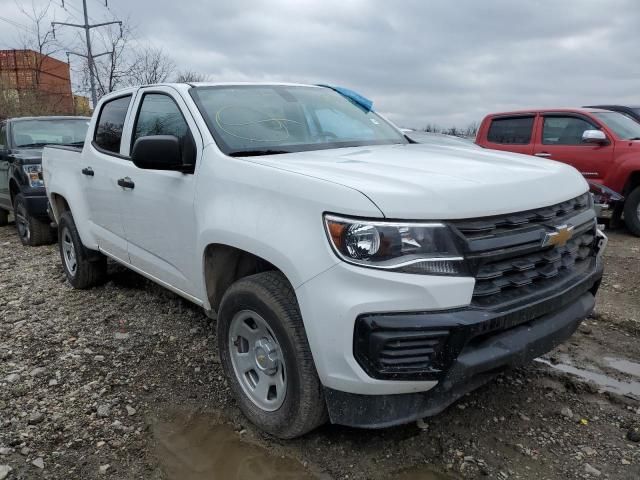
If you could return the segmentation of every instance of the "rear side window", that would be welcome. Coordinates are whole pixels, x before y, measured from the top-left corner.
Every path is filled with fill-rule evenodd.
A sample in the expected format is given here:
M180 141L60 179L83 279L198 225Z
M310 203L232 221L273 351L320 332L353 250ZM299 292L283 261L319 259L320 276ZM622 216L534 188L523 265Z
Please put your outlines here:
M7 124L4 123L0 124L0 149L6 149L8 145L7 140L7 130L6 125Z
M582 134L587 130L599 129L589 122L580 118L568 116L565 117L557 116L544 117L543 133L542 143L548 145L583 145Z
M534 121L534 116L527 117L503 118L492 119L487 138L489 142L503 144L520 144L524 145L530 143Z
M131 100L131 95L115 99L105 103L102 107L98 120L94 137L95 144L100 148L109 152L119 153L121 144L123 129L129 104Z

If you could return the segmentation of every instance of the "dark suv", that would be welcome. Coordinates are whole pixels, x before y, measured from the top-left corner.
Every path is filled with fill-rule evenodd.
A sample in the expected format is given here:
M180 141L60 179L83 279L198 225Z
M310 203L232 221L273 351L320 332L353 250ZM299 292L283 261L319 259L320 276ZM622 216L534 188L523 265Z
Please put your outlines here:
M601 109L614 111L622 113L630 117L639 122L640 122L640 106L633 106L611 105L598 105L600 106L584 107L587 108L597 108Z
M41 158L44 145L53 144L83 145L90 118L85 117L50 117L28 117L8 119L0 122L0 226L7 225L9 213L13 211L20 239L23 244L33 246L52 242L55 238L47 210L47 201L41 166Z

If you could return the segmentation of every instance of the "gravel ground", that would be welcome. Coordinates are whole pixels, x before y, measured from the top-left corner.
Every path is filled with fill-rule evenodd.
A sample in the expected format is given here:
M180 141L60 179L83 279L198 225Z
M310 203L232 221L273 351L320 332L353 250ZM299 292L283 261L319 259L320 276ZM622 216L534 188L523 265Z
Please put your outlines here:
M611 233L606 274L597 310L570 341L531 366L506 373L427 422L379 431L366 431L327 425L295 441L279 441L259 433L242 417L223 378L215 347L215 326L194 306L121 267L111 264L108 284L88 291L74 291L65 280L55 245L28 249L19 245L13 226L0 228L0 480L43 478L70 479L123 479L342 478L357 479L536 478L587 478L640 479L640 363L640 294L640 240L622 232Z

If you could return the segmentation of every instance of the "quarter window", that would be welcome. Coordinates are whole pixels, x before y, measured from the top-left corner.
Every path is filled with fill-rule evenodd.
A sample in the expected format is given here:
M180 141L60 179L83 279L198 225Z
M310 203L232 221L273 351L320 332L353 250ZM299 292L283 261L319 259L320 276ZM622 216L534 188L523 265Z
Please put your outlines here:
M567 117L554 116L544 117L542 143L548 145L583 145L582 134L587 130L600 129L589 122L580 118L567 116Z
M487 137L489 142L504 144L518 144L525 145L530 143L534 121L534 116L528 117L500 118L492 120Z
M102 149L114 153L119 153L121 144L123 129L130 101L131 101L131 95L122 97L106 102L102 107L98 121L94 137L95 144Z

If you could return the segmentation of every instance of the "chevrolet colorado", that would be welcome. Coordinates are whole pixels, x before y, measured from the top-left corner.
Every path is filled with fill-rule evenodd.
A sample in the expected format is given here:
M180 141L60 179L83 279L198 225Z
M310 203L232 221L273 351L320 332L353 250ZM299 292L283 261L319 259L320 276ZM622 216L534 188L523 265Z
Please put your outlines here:
M376 429L436 414L504 369L530 361L567 339L593 308L602 273L603 234L598 230L586 181L573 167L485 149L414 144L373 109L371 104L346 89L292 84L168 84L130 88L105 96L96 107L83 148L47 147L44 154L44 179L54 215L59 225L59 249L68 281L76 288L89 288L105 279L107 256L204 308L216 322L220 360L241 410L260 428L283 439L301 435L326 421Z
M32 246L48 243L54 239L55 235L50 225L51 221L47 212L47 199L42 177L41 162L42 152L44 144L82 144L86 135L89 117L48 116L46 117L28 117L12 118L0 121L0 226L8 224L9 213L13 212L19 237L23 244Z

